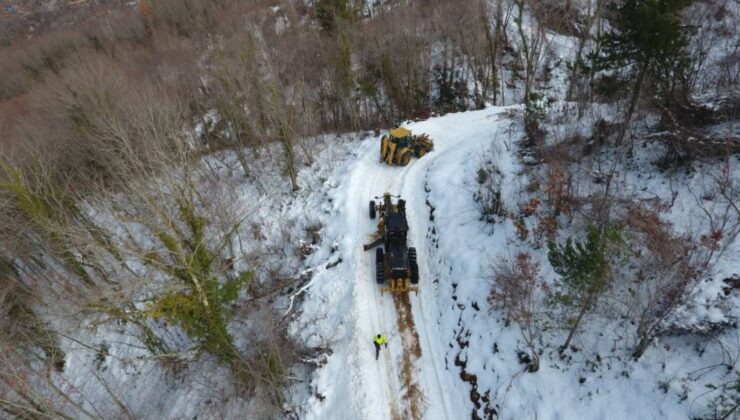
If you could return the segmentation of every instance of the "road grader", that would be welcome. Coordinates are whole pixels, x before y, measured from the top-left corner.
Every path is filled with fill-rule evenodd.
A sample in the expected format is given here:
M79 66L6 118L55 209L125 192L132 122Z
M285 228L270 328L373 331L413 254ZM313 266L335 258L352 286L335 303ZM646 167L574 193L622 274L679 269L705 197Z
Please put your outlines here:
M365 251L376 248L376 280L377 284L384 284L388 279L388 285L382 288L381 292L403 293L411 291L418 292L419 271L417 261L416 248L407 246L408 223L406 217L405 201L398 196L393 196L389 193L385 193L382 197L375 197L381 202L369 201L369 215L372 220L379 216L378 230L374 233L371 241L363 246ZM393 198L397 199L394 204Z
M427 153L433 150L434 146L433 142L426 133L418 136L412 135L411 131L405 128L400 127L392 130L381 139L380 158L381 161L391 165L407 166L413 155L420 159Z

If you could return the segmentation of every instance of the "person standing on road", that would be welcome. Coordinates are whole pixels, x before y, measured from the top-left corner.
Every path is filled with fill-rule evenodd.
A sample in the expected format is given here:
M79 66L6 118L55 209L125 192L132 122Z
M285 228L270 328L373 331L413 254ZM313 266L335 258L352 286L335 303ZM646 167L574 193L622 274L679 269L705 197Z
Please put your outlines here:
M384 344L387 349L387 338L381 334L377 334L374 338L373 341L375 346L376 352L376 360L378 359L380 350L382 345Z

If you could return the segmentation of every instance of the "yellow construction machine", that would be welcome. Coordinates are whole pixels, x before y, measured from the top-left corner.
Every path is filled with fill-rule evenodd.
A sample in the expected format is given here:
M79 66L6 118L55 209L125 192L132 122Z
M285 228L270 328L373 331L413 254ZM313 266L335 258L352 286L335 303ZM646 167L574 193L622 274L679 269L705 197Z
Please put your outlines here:
M418 136L412 135L411 131L405 128L400 127L392 130L381 139L380 160L388 164L406 166L410 161L412 156L420 158L434 149L433 141L425 133Z
M389 284L381 289L382 292L387 291L394 293L402 293L412 291L418 292L416 285L419 280L419 273L417 261L416 249L407 245L407 239L408 225L406 217L405 201L399 197L394 205L391 194L386 192L382 197L375 197L382 200L379 204L374 201L369 201L369 214L371 219L375 219L378 214L380 219L377 231L370 242L363 246L366 251L376 247L376 282L383 285L387 279Z

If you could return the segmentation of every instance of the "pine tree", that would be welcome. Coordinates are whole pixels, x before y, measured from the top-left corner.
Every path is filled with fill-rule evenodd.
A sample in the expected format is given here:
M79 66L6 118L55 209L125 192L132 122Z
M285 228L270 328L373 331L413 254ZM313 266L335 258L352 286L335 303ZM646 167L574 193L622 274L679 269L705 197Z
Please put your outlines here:
M191 194L181 191L177 203L180 222L187 229L181 229L176 220L168 220L169 229L156 231L155 235L163 246L164 250L150 252L147 256L149 264L170 274L184 286L157 298L149 309L149 314L155 319L165 319L171 324L178 325L190 336L199 341L199 348L218 358L222 362L231 366L240 378L248 381L252 379L249 369L235 347L232 335L228 332L227 324L232 314L231 305L237 298L240 291L248 285L252 278L251 272L242 272L238 275L223 279L216 267L216 263L220 249L208 245L207 234L208 219L197 211Z
M561 352L567 348L586 314L593 309L599 298L608 288L610 284L610 267L612 257L618 249L611 246L621 242L621 232L619 228L598 228L593 226L589 228L586 241L575 241L571 238L566 239L565 244L560 245L551 240L548 244L548 258L555 272L561 276L555 283L553 303L577 314L572 322L568 336L561 348Z
M675 88L678 82L682 81L690 61L687 49L689 40L686 28L681 21L681 13L693 0L626 0L615 8L611 24L612 28L599 39L601 48L590 57L595 70L628 70L625 76L632 84L632 94L624 124L620 130L617 145L621 144L643 89L648 82L653 82L660 95L668 102L675 92Z
M339 20L351 20L356 16L357 12L349 0L318 0L315 6L316 17L321 28L327 32L333 32L337 26Z

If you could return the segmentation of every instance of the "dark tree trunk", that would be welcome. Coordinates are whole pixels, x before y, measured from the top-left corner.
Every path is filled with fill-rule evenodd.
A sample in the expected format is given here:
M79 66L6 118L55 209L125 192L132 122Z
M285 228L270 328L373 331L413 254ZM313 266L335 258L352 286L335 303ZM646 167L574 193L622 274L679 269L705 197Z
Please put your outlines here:
M643 65L639 70L633 89L633 92L625 119L620 129L616 144L619 147L622 143L629 127L637 104L639 100L643 82L646 71Z

